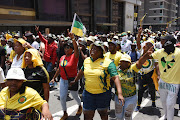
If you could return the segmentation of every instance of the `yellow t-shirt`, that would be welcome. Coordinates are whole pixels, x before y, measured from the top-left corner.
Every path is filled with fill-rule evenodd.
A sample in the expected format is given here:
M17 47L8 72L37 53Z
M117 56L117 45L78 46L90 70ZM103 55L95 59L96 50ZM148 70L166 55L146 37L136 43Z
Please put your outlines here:
M123 54L117 51L116 54L112 54L109 52L107 52L104 56L112 60L116 66L117 67L121 58L121 57Z
M85 84L85 90L89 92L90 93L95 94L99 94L107 91L108 89L109 91L110 83L110 77L112 77L118 75L115 64L109 59L104 57L105 58L100 58L94 61L93 62L92 58L89 57L84 60L84 64L82 68L83 72L84 70Z
M25 110L25 109L33 107L34 108L40 111L41 111L41 108L44 103L48 103L46 101L42 99L42 98L38 93L37 91L29 87L26 87L25 92L21 94L19 93L15 94L14 96L10 98L10 93L8 87L5 87L0 93L0 108L2 109L7 108L5 109L18 110Z
M137 71L138 73L139 69L137 69L136 64L137 63L133 64L132 64L129 69L123 71L120 69L117 70L119 75L119 77L121 84L123 97L130 97L136 94L136 89L135 82L133 78L134 77L133 73L133 69L136 73ZM116 89L116 93L117 95L117 91Z
M164 53L164 49L160 49L160 50L154 52L152 55L153 58L158 60L159 67L160 73L160 77L164 82L172 84L180 84L180 73L179 75L180 67L180 50L179 48L175 48L175 49L174 53L169 54L169 56L165 51Z

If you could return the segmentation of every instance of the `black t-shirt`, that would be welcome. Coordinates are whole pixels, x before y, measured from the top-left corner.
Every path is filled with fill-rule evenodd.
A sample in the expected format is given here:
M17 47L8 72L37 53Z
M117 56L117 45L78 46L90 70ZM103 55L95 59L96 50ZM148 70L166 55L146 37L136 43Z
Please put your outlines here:
M79 51L79 56L78 69L80 70L84 62L84 59L83 61L82 56L80 50ZM82 50L83 54L88 56L86 57L89 57L89 50L87 49Z
M64 54L65 56L64 48L59 46L58 47L56 51L58 59L60 59Z
M44 98L44 94L43 83L48 83L49 81L49 75L45 68L43 67L38 66L34 68L33 69L27 68L24 69L25 76L27 80L24 84L25 85L34 89L39 93L42 98Z
M1 64L1 56L4 56L5 58L6 52L5 47L4 49L1 45L0 47L0 66ZM4 63L4 67L1 69L5 70L5 60Z

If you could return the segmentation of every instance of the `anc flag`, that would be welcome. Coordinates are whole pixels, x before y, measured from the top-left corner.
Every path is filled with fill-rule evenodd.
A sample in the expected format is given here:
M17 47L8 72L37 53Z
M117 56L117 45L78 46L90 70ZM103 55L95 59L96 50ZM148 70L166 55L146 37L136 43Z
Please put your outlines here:
M85 36L86 32L86 28L85 27L82 23L81 20L77 14L75 12L73 22L71 28L71 33L73 33L78 36L83 37L81 36Z

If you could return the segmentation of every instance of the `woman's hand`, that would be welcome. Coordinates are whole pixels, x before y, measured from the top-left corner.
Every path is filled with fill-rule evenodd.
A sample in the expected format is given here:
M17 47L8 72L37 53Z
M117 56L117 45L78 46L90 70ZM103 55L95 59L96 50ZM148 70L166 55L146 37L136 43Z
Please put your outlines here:
M73 33L71 33L70 34L69 29L67 29L68 35L71 39L72 40L75 38Z
M77 82L74 80L70 82L69 86L71 86Z
M120 104L121 102L123 107L124 106L124 102L125 102L124 98L122 94L118 94L118 99Z
M52 114L51 114L49 110L43 110L41 114L42 114L42 116L41 120L53 120Z
M41 111L42 116L41 120L53 120L52 114L51 114L49 110L49 106L48 103L46 103L42 105L42 113Z
M50 82L50 83L54 83L55 81L54 77Z
M36 26L35 24L35 28L36 32L39 32L39 26Z

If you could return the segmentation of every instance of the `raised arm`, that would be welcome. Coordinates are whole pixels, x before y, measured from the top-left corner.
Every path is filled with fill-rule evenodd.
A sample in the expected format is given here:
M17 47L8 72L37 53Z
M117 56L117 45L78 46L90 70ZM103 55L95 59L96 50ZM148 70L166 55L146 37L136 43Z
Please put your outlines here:
M76 58L79 58L79 53L77 43L75 39L74 34L69 32L69 28L67 31L68 31L68 34L71 39L72 39L73 43L74 50L74 54Z
M40 40L44 43L47 43L49 41L44 38L39 30L39 26L35 26L35 29L38 35Z
M141 26L138 30L137 45L139 51L141 48L141 43L140 45L141 38L142 28Z
M154 52L154 48L153 50L154 46L153 46L141 57L140 58L136 63L136 67L139 69L141 69L142 65L144 64L147 59L152 59L152 57L150 55Z

